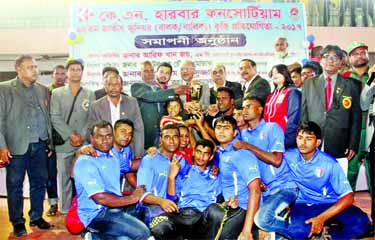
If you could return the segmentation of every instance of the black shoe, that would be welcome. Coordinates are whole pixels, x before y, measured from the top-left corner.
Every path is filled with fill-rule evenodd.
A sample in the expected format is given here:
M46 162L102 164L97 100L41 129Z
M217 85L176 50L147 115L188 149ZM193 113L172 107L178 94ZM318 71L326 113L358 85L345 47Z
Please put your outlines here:
M38 220L32 221L30 223L30 227L34 227L36 226L40 229L49 229L51 228L51 224L50 224L43 219L44 218L39 218Z
M27 235L26 229L24 224L22 222L21 224L17 224L13 226L14 231L13 231L15 236L18 237L19 237Z

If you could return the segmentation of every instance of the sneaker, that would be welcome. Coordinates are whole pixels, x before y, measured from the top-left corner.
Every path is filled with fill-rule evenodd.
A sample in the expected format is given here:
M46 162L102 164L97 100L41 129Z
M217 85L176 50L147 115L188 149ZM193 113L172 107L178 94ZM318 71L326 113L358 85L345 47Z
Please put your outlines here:
M58 205L56 204L52 205L51 205L49 210L48 210L46 215L50 217L55 216L56 216L58 209Z
M22 222L21 224L17 224L13 226L14 231L13 231L15 236L18 237L24 236L27 235L27 232L24 224Z
M53 226L47 222L42 218L37 219L39 220L31 221L30 223L30 227L34 227L36 226L40 229L49 229Z

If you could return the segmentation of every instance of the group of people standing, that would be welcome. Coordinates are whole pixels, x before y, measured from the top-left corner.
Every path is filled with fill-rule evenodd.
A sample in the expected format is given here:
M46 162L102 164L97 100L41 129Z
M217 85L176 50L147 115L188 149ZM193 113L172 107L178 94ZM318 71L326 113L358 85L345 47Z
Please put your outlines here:
M192 238L215 239L258 239L258 228L288 239L298 239L330 235L335 239L349 239L363 236L372 230L371 222L365 213L353 204L353 188L359 163L365 161L370 170L370 188L373 198L374 150L372 111L375 91L372 75L375 69L368 66L368 48L363 42L354 42L347 48L351 67L342 71L343 50L334 45L328 45L320 51L320 64L309 62L297 70L279 62L272 63L267 79L258 75L256 62L250 59L242 59L239 63L239 72L245 84L226 80L226 67L222 64L214 64L210 70L212 87L195 79L196 70L193 60L183 61L180 67L181 85L168 85L173 72L172 66L166 62L159 64L155 71L151 61L142 62L140 71L142 82L131 84L129 94L123 93L123 82L117 68L105 67L102 71L104 88L94 92L81 86L84 64L76 60L67 61L66 66L56 66L53 71L54 84L48 88L38 83L38 70L35 58L24 54L15 61L17 78L0 84L0 163L6 167L9 216L16 236L26 235L22 188L26 171L30 184L30 225L49 230L52 226L42 218L46 186L50 205L48 216L68 213L73 196L77 197L78 215L91 239L107 239L113 237L126 237L132 239L148 239L151 235L158 239ZM192 88L200 87L200 97L193 96ZM277 39L275 49L286 43L286 39ZM284 47L278 57L285 60L288 55ZM372 220L374 220L374 201L372 200ZM131 192L123 196L124 189ZM303 80L296 80L297 73Z

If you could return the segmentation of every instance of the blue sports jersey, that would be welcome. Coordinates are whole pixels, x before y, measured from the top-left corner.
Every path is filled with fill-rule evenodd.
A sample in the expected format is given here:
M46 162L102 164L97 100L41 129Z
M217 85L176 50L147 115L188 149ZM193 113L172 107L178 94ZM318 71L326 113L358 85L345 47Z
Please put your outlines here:
M78 215L83 224L87 227L90 223L97 215L104 206L96 204L92 197L94 194L105 192L111 193L118 196L122 196L120 189L120 163L119 159L114 157L109 153L104 153L97 150L95 151L99 154L97 158L87 155L81 155L75 163L73 172L75 181L75 185L77 193L78 207Z
M285 152L284 143L284 134L281 128L278 124L274 123L266 123L262 118L257 126L253 129L247 128L241 131L241 135L242 139L247 142L256 146L264 151L271 152Z
M155 155L146 155L142 158L137 174L137 185L144 185L146 188L146 193L151 193L156 196L165 198L167 193L167 182L169 173L170 163L170 159L158 151ZM179 174L186 174L189 169L189 165L183 157L180 157L180 164L181 166Z
M328 154L316 149L316 152L310 161L305 161L302 157L298 149L289 149L284 155L284 158L288 164L299 189L299 194L296 202L299 203L315 204L334 203L343 196L353 191L352 190L347 178L337 160Z
M131 170L131 166L133 157L132 150L130 145L127 146L121 149L121 151L120 151L115 147L114 146L111 150L114 156L120 160L120 170L122 174L129 172Z
M241 135L243 140L251 144L264 151L271 152L284 152L284 132L278 124L274 123L267 123L262 119L254 129L247 128L243 130ZM290 169L284 160L279 167L275 167L262 161L258 159L259 166L260 170L261 179L263 183L267 186L267 190L261 194L264 196L266 196L274 193L281 189L290 188L295 188L296 184L292 180L290 173Z
M219 165L221 177L222 189L225 200L232 196L237 196L240 208L247 209L248 200L249 196L248 184L257 178L260 178L259 168L258 165L258 161L254 154L247 150L241 149L236 151L233 147L233 144L234 140L227 145L224 149L220 147L216 153L216 156L219 161Z
M201 211L203 211L211 204L216 202L216 198L221 192L221 186L219 176L212 176L210 173L210 167L207 167L205 171L200 170L197 166L192 165L186 175L181 175L176 178L176 189L181 189L176 194L179 199L178 204L179 208L194 207Z

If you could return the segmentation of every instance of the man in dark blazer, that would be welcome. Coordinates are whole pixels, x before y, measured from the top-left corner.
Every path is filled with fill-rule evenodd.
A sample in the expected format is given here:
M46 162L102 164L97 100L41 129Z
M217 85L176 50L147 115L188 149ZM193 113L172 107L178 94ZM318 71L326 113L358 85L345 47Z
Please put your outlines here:
M240 61L240 66L239 68L242 79L246 81L243 88L243 98L252 97L257 97L266 102L266 99L271 89L269 84L267 80L261 77L257 72L256 65L255 61L254 61L250 59L244 59Z
M210 88L210 103L211 105L216 103L217 91L218 87L227 87L231 89L234 93L235 104L241 106L242 104L242 96L243 98L241 84L237 82L231 82L226 80L226 70L224 65L222 64L216 64L212 67L211 72L211 79L212 79L214 83L213 87Z
M312 121L318 124L323 131L323 145L324 151L332 155L340 161L339 158L348 158L343 162L339 163L347 165L347 160L351 160L357 151L359 142L361 126L360 93L360 86L354 80L343 77L337 73L340 66L340 60L342 57L342 51L338 46L332 45L328 45L321 51L321 64L324 72L318 77L310 79L304 83L302 93L301 122ZM344 171L348 171L344 167Z
M118 119L128 119L132 121L134 125L134 128L132 146L133 153L135 158L139 158L143 157L144 151L144 126L140 110L136 99L132 97L121 94L123 84L120 78L118 69L111 67L105 67L102 72L104 80L106 95L103 97L95 101L91 106L89 112L89 118L90 126L94 125L95 122L102 120L112 123L112 127ZM119 106L118 112L114 109ZM112 114L113 110L118 114Z
M104 87L100 89L99 89L94 92L95 96L95 100L97 100L105 96L106 96L107 93L106 92ZM122 95L127 96L127 94L123 92L121 92ZM122 81L123 81L121 77L120 75L121 82Z
M154 69L152 63L148 61L144 61L141 66L141 76L144 83L136 83L132 84L131 89L131 95L137 99L142 116L144 124L144 131L145 147L146 149L152 146L157 146L159 137L159 122L164 113L163 107L166 100L174 97L176 93L179 95L188 93L190 90L190 86L182 85L178 85L166 90L160 88L160 86L155 82L154 77Z
M36 226L41 229L48 229L52 226L42 218L43 210L43 203L45 195L47 178L47 156L52 138L51 133L51 123L49 115L49 93L47 87L36 82L38 75L38 67L34 58L28 55L22 55L15 60L15 67L17 74L16 78L0 84L0 165L6 165L6 180L8 211L10 220L13 226L14 235L18 237L26 235L25 220L23 216L23 184L26 170L29 178L31 208L29 212L30 218L30 226Z

